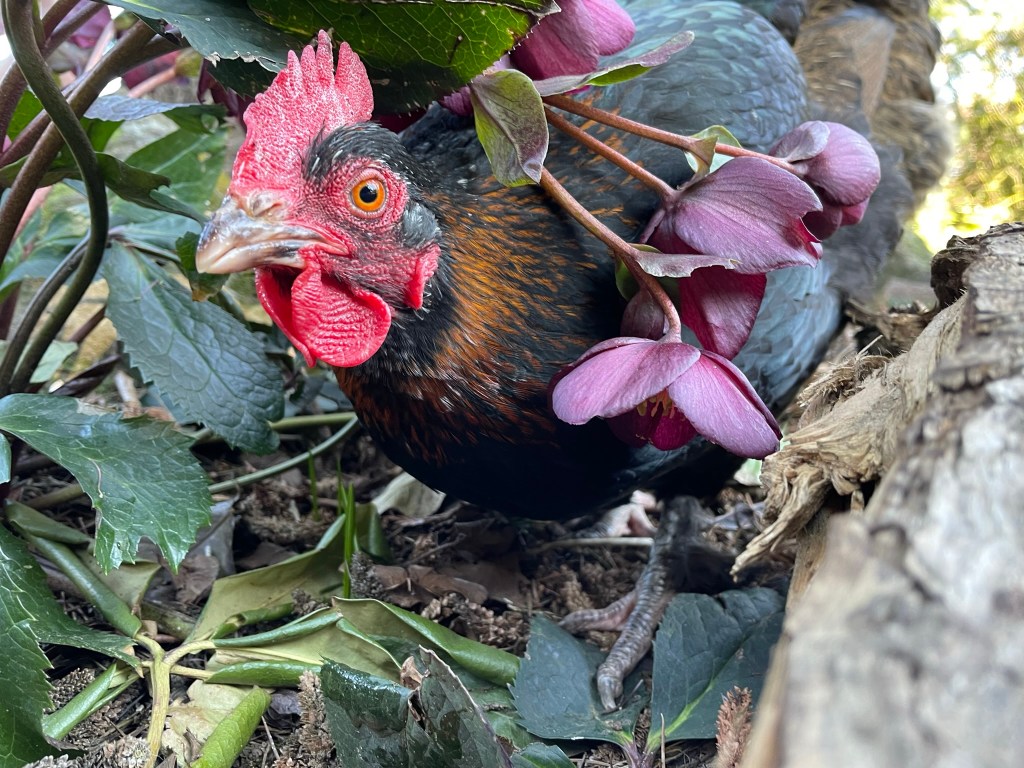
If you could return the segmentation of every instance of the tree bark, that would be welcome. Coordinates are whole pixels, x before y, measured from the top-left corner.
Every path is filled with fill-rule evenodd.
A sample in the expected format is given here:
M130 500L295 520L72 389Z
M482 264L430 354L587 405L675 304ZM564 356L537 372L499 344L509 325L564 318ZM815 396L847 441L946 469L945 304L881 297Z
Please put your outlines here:
M851 380L858 391L817 422L793 434L791 445L767 465L770 504L784 524L768 534L747 558L748 563L815 519L798 551L806 554L800 571L808 575L792 593L783 636L777 647L742 766L746 768L871 766L875 768L1024 765L1024 224L1002 226L937 256L934 273L962 276L965 293L937 316L908 353ZM816 524L820 508L862 491L871 498L864 509L831 517L827 526ZM827 528L824 547L813 547L814 528ZM946 279L936 292L950 302L955 293ZM871 495L870 483L884 475Z

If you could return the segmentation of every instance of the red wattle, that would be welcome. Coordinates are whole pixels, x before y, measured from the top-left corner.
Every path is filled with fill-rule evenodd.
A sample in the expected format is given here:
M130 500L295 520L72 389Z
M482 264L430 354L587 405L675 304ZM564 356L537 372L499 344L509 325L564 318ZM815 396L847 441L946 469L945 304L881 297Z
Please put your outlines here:
M332 366L349 367L363 363L379 349L390 329L391 309L378 295L344 283L325 273L315 264L309 264L301 273L268 267L256 268L257 295L268 313L311 366L317 358Z

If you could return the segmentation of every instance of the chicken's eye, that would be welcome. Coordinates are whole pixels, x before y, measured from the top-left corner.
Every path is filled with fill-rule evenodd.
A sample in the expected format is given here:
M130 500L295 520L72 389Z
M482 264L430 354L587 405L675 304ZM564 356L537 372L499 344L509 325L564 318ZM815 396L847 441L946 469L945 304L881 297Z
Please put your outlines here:
M375 213L382 208L386 199L386 188L382 179L376 178L368 178L360 181L351 188L351 200L356 209L365 213Z

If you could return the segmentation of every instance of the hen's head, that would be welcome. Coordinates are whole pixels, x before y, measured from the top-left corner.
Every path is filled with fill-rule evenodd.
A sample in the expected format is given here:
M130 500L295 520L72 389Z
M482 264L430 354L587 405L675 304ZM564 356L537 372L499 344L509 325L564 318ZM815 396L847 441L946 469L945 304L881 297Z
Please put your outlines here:
M363 65L347 44L341 43L336 70L328 36L321 31L316 50L306 46L300 58L290 52L287 66L245 112L247 135L236 158L226 198L202 234L197 255L198 270L223 274L255 268L257 293L264 308L311 365L316 358L335 366L356 366L371 357L383 343L396 311L420 309L425 286L436 268L440 251L437 222L412 191L408 158L394 134L371 123L372 93Z

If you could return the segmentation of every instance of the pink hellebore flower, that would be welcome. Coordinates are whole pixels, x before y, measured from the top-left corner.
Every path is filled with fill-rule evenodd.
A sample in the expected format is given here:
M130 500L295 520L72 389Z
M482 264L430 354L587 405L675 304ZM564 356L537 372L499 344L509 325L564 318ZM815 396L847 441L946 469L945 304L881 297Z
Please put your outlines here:
M552 391L552 407L557 417L571 424L582 424L594 417L609 419L611 428L620 439L637 446L649 443L664 451L683 446L698 433L736 455L761 458L776 450L781 433L775 419L739 370L727 359L666 336L659 341L632 337L615 338L594 346L557 378Z
M635 26L628 13L613 0L560 0L560 12L545 17L535 25L528 37L511 53L512 64L536 81L558 76L587 74L598 69L599 57L615 54L625 48L632 40L635 33Z
M560 12L544 17L535 25L526 39L508 55L502 57L490 69L504 69L515 67L536 81L558 76L587 74L599 69L599 57L617 53L629 45L635 33L635 25L629 15L613 0L560 0ZM467 85L440 99L440 103L451 112L464 116L472 114L473 109Z
M819 241L805 226L804 216L821 210L821 203L809 187L794 175L760 158L742 157L732 159L707 176L681 188L653 217L645 242L663 252L646 254L639 264L654 276L679 277L680 316L705 348L731 360L747 340L763 298L767 272L789 266L815 266L822 253Z
M813 121L802 124L782 137L769 154L791 163L798 173L817 193L823 204L823 211L810 213L804 221L820 240L829 237L841 226L858 223L863 216L870 197L880 181L879 160L869 140L845 125L829 122Z

